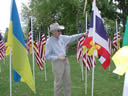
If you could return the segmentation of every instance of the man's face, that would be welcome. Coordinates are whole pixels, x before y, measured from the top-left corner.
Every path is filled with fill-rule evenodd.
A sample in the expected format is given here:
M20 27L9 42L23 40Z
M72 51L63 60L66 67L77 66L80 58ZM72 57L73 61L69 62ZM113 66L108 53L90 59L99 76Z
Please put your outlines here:
M56 30L52 32L53 36L56 38L58 38L60 36L61 32L58 30Z

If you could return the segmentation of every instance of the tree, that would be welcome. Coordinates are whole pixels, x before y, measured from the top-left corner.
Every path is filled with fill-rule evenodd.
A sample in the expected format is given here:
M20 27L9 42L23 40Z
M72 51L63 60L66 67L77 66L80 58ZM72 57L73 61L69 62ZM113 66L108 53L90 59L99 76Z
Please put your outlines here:
M30 15L31 17L32 15L34 19L33 24L34 22L34 32L36 32L38 34L40 32L40 28L41 24L43 25L45 34L47 34L47 30L49 25L52 23L57 21L58 22L61 24L63 24L66 28L63 32L63 34L72 34L77 33L78 27L78 23L81 23L82 25L82 29L84 32L85 18L83 15L84 4L84 0L83 1L75 0L31 0L30 3L29 7L25 7L27 6L23 5L23 11L22 15L24 22L26 22L27 25L28 23ZM97 0L97 5L100 10L101 10L101 14L103 18L107 18L104 20L112 20L114 23L117 16L117 11L116 13L117 6L111 1L113 0ZM88 0L87 9L86 9L88 12L89 13L88 16L90 18L91 9L92 1L90 0ZM114 30L114 26L111 28ZM108 24L109 25L113 23L108 23ZM110 31L115 32L111 30L110 30ZM106 24L107 24L107 22L105 22Z
M117 14L119 15L116 16L118 16L120 20L118 21L122 22L123 26L123 33L125 29L126 18L128 15L128 6L127 8L128 4L128 0L116 0L114 1L118 2L117 6L120 11L121 12Z

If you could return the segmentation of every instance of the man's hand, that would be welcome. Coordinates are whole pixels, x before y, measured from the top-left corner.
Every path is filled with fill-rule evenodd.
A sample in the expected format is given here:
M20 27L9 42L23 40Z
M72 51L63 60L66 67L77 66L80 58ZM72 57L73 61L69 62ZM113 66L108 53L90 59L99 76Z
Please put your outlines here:
M88 35L87 34L87 32L83 33L84 36Z
M58 56L58 59L61 60L65 60L67 58L64 56Z

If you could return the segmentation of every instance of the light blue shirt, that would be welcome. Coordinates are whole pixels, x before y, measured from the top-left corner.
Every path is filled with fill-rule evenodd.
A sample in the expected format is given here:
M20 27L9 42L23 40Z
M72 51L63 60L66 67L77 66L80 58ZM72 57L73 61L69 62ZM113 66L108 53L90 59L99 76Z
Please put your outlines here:
M66 56L66 47L68 43L69 45L69 43L79 39L82 35L83 34L78 34L70 36L65 35L61 35L57 38L56 38L52 36L48 39L46 43L46 47L45 56L47 60L49 60L53 61L57 60L58 56Z

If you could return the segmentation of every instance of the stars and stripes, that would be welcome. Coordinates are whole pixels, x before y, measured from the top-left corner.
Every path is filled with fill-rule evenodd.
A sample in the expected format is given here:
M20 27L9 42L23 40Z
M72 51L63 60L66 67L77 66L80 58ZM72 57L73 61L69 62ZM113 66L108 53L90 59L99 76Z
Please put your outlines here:
M83 63L87 70L91 70L94 66L95 68L96 63L95 60L96 59L92 57L94 56L89 56L87 55L88 51L88 49L84 49L86 47L83 47L83 55L82 60ZM88 31L86 38L84 39L88 38L88 33L89 33ZM94 61L94 65L93 67L93 63ZM85 43L85 42L84 41L84 43ZM85 53L84 51L85 50ZM93 59L94 59L94 60L93 61Z
M120 33L118 31L114 33L113 42L114 52L112 53L115 53L120 47Z
M36 62L40 70L44 69L43 68L43 64L42 66L43 62L41 58L40 57L39 48L38 44L39 45L38 43L40 42L36 42L35 44L34 42L34 49L33 47L34 51L34 54L36 58Z
M45 55L45 51L46 39L45 35L43 31L43 26L41 24L41 39L40 43L39 48L40 57L44 64L45 61L46 63Z
M80 39L77 44L77 60L79 63L82 56L82 45L84 41L84 36L81 36Z
M2 40L0 40L0 60L3 60L5 56L6 47L4 41Z
M88 56L87 54L88 50L83 56L83 57L82 61L87 70L91 70L93 67L95 67L96 63L95 60L96 59L92 57L94 56ZM94 66L93 65L93 58L94 60Z

